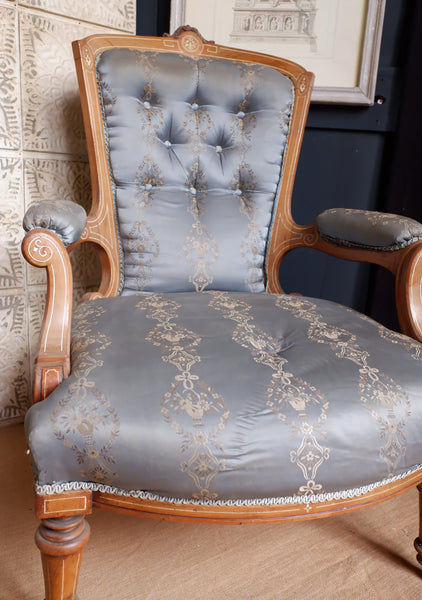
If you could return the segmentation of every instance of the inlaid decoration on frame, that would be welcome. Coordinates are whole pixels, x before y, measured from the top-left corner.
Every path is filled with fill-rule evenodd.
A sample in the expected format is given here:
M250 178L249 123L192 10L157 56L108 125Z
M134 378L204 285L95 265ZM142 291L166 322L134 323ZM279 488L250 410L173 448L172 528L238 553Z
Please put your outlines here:
M325 103L373 105L386 0L295 0L172 0L170 28L173 33L180 25L189 25L197 28L204 37L219 44L267 53L293 60L316 74L315 85L312 102Z

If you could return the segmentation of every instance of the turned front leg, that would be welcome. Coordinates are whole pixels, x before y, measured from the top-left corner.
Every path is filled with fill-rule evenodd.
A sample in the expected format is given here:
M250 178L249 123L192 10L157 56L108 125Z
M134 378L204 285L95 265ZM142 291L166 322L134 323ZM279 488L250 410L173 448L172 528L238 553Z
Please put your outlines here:
M73 517L46 519L42 520L35 536L36 543L41 552L44 576L45 590L45 600L75 600L77 584L83 549L90 536L90 528L83 515Z
M422 483L416 487L419 491L419 536L415 540L414 545L417 552L417 558L418 562L422 565Z

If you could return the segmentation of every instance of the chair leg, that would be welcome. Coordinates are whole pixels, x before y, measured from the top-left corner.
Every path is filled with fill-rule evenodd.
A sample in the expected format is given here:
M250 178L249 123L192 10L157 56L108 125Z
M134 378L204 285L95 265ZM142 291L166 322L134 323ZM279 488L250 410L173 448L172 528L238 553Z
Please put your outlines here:
M419 491L419 536L415 539L414 546L417 552L417 557L418 562L422 565L422 483L416 487Z
M76 600L76 589L83 549L90 536L90 528L83 515L63 518L43 519L35 535L35 541L41 552L44 576L45 590L45 600Z

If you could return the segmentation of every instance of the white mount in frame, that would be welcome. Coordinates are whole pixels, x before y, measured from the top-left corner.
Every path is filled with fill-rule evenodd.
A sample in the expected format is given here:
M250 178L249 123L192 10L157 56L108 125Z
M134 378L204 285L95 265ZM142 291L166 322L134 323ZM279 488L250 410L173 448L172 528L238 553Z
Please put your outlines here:
M368 0L365 28L361 50L361 58L358 83L355 87L325 87L315 86L312 96L312 102L317 103L347 104L364 105L368 106L374 103L375 88L377 78L379 57L386 0ZM191 25L195 27L195 23L186 23L186 0L171 0L171 7L170 30L172 34L180 25Z

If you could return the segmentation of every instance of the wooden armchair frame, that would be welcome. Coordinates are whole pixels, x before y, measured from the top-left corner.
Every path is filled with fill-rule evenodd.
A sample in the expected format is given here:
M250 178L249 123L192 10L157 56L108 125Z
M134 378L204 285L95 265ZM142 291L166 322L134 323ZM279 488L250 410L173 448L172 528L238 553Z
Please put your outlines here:
M403 332L422 342L422 241L392 252L336 246L322 238L315 223L302 227L293 221L290 204L299 153L312 90L313 75L294 63L273 57L225 47L203 40L196 30L184 27L179 29L173 37L153 38L140 38L122 35L95 35L73 44L81 95L93 190L92 208L80 240L66 249L53 232L38 228L30 231L23 241L23 252L30 264L47 269L47 301L35 374L34 401L40 401L47 397L70 371L70 333L72 302L72 276L68 253L78 244L91 241L98 250L102 268L102 278L98 292L86 295L86 299L113 296L119 293L120 279L119 247L100 107L95 72L96 56L109 47L124 47L216 57L224 59L257 62L278 69L290 78L295 88L295 101L273 228L269 243L266 267L268 292L282 293L278 275L281 261L287 252L300 247L313 248L346 260L368 262L384 266L396 276L396 298L398 314ZM90 533L84 518L96 506L151 517L178 520L243 523L268 522L320 518L377 503L399 494L415 485L419 487L422 512L422 480L419 472L357 497L330 501L278 506L205 506L187 502L180 504L125 497L102 492L74 491L48 495L36 494L36 515L43 521L35 537L42 554L46 589L46 600L74 599L81 553ZM419 560L422 565L422 529L415 543Z

